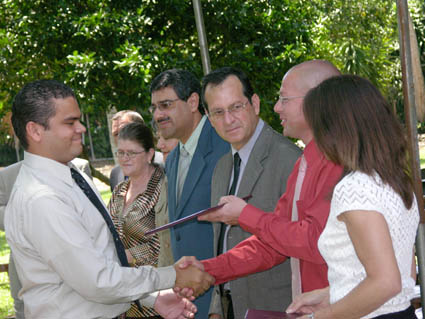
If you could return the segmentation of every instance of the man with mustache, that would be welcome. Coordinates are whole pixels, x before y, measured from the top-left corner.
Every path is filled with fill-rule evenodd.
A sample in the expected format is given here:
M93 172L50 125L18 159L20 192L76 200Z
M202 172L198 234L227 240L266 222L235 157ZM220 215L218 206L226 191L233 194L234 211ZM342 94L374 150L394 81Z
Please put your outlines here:
M199 81L191 72L179 69L172 69L163 72L153 79L151 86L151 105L150 110L161 134L165 138L175 138L179 139L179 144L167 157L165 168L168 181L168 205L170 222L189 215L197 211L210 207L211 179L213 171L219 158L229 151L229 144L218 136L207 117L203 115L204 111L200 103L200 93L201 89ZM171 242L174 260L177 260L183 256L195 256L199 259L209 258L213 256L213 233L211 224L193 220L171 229ZM197 318L207 318L211 297L211 290L194 302L198 309Z

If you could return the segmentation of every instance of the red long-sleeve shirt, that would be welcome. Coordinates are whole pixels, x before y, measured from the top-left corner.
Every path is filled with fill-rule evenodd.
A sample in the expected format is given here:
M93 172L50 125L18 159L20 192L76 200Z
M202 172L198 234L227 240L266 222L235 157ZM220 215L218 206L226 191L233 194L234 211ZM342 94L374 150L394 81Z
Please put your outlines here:
M328 286L327 273L327 266L320 253L317 246L318 239L324 228L329 214L331 194L342 173L342 168L327 160L312 140L304 150L304 155L307 162L307 168L301 191L300 198L297 202L299 221L291 221L293 200L300 159L296 163L287 183L286 191L280 199L273 214L266 213L251 205L247 205L243 210L238 220L241 227L253 235L222 255L202 261L206 271L216 278L216 285L225 282L254 273L266 270L282 262L288 257L292 256L300 259L300 267L302 286L302 291L306 292Z

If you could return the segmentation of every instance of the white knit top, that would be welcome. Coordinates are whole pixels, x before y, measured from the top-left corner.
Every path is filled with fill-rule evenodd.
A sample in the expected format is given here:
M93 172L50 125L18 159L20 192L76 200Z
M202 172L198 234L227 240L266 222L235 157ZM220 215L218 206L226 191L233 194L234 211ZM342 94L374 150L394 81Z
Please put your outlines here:
M352 210L377 211L384 216L389 227L392 242L402 281L402 291L379 308L363 318L370 318L392 312L402 311L410 306L410 301L415 283L411 276L412 255L419 218L418 208L415 200L410 210L406 208L400 196L389 186L384 184L378 175L372 177L360 172L353 172L343 178L336 186L333 193L329 218L325 228L318 242L319 249L329 268L328 273L328 278L330 286L330 300L331 304L341 299L357 286L366 276L365 270L356 253L347 231L345 223L338 220L337 217L344 212Z

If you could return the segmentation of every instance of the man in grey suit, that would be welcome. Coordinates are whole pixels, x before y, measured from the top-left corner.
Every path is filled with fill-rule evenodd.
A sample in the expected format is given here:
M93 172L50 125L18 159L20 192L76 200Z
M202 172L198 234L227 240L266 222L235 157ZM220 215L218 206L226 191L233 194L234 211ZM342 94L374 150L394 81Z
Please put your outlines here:
M250 202L266 211L273 211L278 200L285 190L286 181L301 151L289 140L276 132L259 118L260 98L254 93L248 77L241 71L227 66L209 73L203 80L202 97L212 125L220 136L231 144L232 149L219 160L213 174L211 190L211 205L217 205L221 196L232 194L242 197L252 195ZM215 287L211 304L209 318L243 318L247 308L270 310L282 310L291 303L291 274L289 261L272 268L272 269L235 280L220 287ZM227 226L221 223L214 223L214 251L216 255L231 248L252 235L238 226Z
M4 215L6 206L10 197L11 192L20 168L21 164L22 163L18 162L0 170L0 230L4 231ZM9 265L9 273L10 289L13 300L14 298L15 319L21 319L25 318L24 313L24 304L22 300L18 298L18 293L21 287L12 256L10 254Z
M5 231L4 222L4 216L6 207L9 200L12 189L19 172L22 162L19 162L8 166L0 170L0 230ZM10 255L8 271L11 295L14 301L15 317L17 319L24 319L24 304L22 300L18 298L19 290L22 288L11 253ZM83 172L85 173L92 179L89 163L86 159L76 158L71 162Z

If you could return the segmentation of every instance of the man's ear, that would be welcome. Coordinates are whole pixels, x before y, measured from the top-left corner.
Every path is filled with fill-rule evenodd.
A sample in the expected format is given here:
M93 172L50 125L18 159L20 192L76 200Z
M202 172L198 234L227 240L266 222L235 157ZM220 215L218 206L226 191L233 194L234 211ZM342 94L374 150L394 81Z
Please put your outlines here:
M251 98L252 104L254 108L256 116L257 115L259 115L260 109L260 99L258 95L254 93Z
M45 130L45 128L41 125L32 121L29 121L26 125L26 131L27 139L32 140L37 143L39 143L42 139L43 133Z
M192 113L196 112L198 110L198 106L200 102L199 95L195 92L193 92L189 97L187 100L187 103L190 107Z

